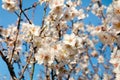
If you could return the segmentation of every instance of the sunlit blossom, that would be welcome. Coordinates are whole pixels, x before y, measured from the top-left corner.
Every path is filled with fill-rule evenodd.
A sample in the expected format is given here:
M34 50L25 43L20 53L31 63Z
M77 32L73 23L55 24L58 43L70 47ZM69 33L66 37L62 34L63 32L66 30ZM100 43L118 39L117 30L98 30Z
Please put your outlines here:
M50 52L52 51L44 50L44 48L40 48L35 56L36 61L37 59L38 64L44 64L42 63L46 64L49 63L47 64L52 64L54 59L54 54L52 53Z
M104 63L104 58L101 54L98 58L98 63Z
M14 0L2 0L3 3L2 8L12 12L18 9L17 4L17 0L16 1Z
M70 44L69 45L75 46L76 41L76 37L75 34L65 34L64 37L64 41L62 41L66 44Z
M56 7L56 6L60 6L64 5L64 0L50 0L49 5L50 8L52 9Z

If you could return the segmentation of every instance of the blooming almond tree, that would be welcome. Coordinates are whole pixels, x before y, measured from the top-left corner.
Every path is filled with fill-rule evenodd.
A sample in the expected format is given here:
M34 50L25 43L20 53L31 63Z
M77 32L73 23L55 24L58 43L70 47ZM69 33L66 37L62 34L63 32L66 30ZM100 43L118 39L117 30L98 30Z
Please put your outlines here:
M26 3L22 0L2 0L2 8L7 11L16 15L17 19L16 23L9 24L7 28L0 26L0 55L2 59L6 64L8 68L10 74L11 80L37 80L35 79L42 80L120 80L120 0L114 0L108 7L102 4L102 0L91 0L87 7L83 7L82 0L39 0L35 2L28 8L22 8ZM33 9L33 14L29 16L35 17L33 16L35 15L34 10L39 6L43 9L43 14L41 25L35 25L34 21L28 16L27 12ZM87 24L84 20L88 19L92 14L99 19L101 23L96 25L96 26L92 23ZM34 76L37 70L35 66L44 68L38 73L38 77L36 79ZM15 69L15 64L19 65L18 66L18 70ZM29 75L25 75L27 71Z

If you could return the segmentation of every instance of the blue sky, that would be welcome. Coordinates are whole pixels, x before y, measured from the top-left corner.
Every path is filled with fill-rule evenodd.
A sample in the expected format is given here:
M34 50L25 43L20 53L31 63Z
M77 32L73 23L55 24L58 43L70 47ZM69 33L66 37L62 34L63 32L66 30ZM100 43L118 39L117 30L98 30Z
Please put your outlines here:
M5 26L3 27L7 27L7 25L15 23L17 19L17 16L13 13L7 12L9 11L3 10L0 6L0 25ZM35 11L35 15L34 22L35 24L40 25L41 23L42 17L43 11L42 13L43 9L43 8L39 6L38 6ZM34 4L32 3L39 0L23 0L23 8L27 8L28 7L32 4ZM102 2L103 4L108 6L112 1L113 0L102 0ZM88 4L89 1L90 3L90 0L82 0L83 2L83 6L87 6ZM89 19L90 21L95 22L96 20L96 18L92 16L90 17L93 17ZM0 0L0 5L2 5L2 1ZM31 13L29 16L30 18Z
M2 0L0 0L0 26L1 24L4 28L8 28L6 27L10 24L14 24L16 22L17 18L17 16L15 14L2 9L1 7L2 3ZM43 14L43 7L37 6L36 11L35 9L34 23L37 25L41 25L41 22ZM7 80L11 77L10 76L6 65L1 58L0 56L0 80L2 80L1 76L7 76ZM100 21L98 18L91 14L91 15L86 21L85 19L85 23L87 23L91 22L95 24L95 25L99 24L99 20ZM32 3L39 0L23 0L23 8L27 8L28 7L32 4L34 4ZM42 69L40 68L44 69L38 65L36 65L35 69L36 67L36 69L34 77L34 80L36 80L37 74L38 74L40 69ZM107 6L113 1L111 0L102 0L102 3ZM89 1L90 3L90 0L82 0L83 2L83 6L87 6L88 4ZM32 14L32 10L28 12L26 13L28 13L28 17L31 18L30 14L31 15ZM17 70L17 66L15 64L15 70Z

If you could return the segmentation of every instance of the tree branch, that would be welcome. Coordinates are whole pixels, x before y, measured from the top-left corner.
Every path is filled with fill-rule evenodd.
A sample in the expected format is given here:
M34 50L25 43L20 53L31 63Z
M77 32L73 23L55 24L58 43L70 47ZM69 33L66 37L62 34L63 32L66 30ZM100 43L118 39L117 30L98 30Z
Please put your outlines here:
M0 51L0 54L2 58L5 62L7 66L11 76L13 80L17 80L17 78L15 74L13 66L9 63L7 58L3 55L2 51Z

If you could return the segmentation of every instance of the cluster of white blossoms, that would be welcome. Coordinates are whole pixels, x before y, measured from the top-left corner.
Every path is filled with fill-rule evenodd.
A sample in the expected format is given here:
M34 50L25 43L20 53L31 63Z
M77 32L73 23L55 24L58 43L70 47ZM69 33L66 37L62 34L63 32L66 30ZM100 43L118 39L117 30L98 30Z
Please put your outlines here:
M111 27L117 31L119 31L120 29L120 3L119 5L120 1L120 0L114 0L112 4L108 7L107 12L108 16L107 20L108 19L107 21L111 22L113 26Z
M36 54L35 53L35 58L38 62L40 64L44 64L42 63L46 64L49 63L51 65L54 61L54 59L58 59L56 60L61 61L73 60L76 54L78 55L78 50L79 48L83 49L84 48L82 42L85 39L81 40L83 39L79 37L73 33L71 34L64 34L63 37L62 41L58 39L59 35L58 34L57 36L58 32L57 30L56 33L52 33L55 32L55 29L53 28L54 29L46 27L44 30L44 31L41 35L40 37L39 34L41 30L40 27L36 26L32 24L26 23L22 23L22 26L21 31L23 32L20 34L24 36L22 36L25 41L30 42L31 38L33 41L33 43L36 48L37 46L37 50L38 50Z
M113 51L111 55L110 63L113 64L114 69L113 70L114 74L115 72L115 80L119 80L120 78L120 57L119 52L120 54L119 45L120 41L119 39L120 23L120 0L113 0L113 2L107 9L107 17L103 22L105 23L99 27L98 27L94 29L91 30L94 30L90 33L93 35L97 35L100 40L103 44L113 46L114 43L117 43L118 48L114 46L115 47L111 47L112 52ZM103 61L103 58L102 59Z
M98 0L95 0L97 1L93 1L93 4L91 8L92 8L92 13L99 17L103 16L102 15L103 10L107 7L103 5L98 4L102 1Z
M39 36L39 34L40 26L35 26L37 25L26 23L22 23L22 31L25 35L27 33L29 35Z
M9 54L6 55L7 58L10 58L10 54L14 53L13 57L14 61L20 59L20 56L23 48L25 47L29 50L25 50L25 53L33 53L32 55L32 59L30 59L30 63L39 63L37 64L43 65L50 68L60 77L64 75L66 79L66 74L68 77L73 73L77 73L74 75L80 75L79 78L81 80L90 80L94 79L95 80L99 80L101 76L101 68L104 67L103 75L103 80L111 80L115 75L115 79L118 80L120 79L120 52L119 47L120 49L120 36L119 38L120 32L120 0L113 0L113 3L107 8L103 5L101 4L101 0L93 0L91 1L92 7L91 5L85 9L84 10L81 6L82 3L81 0L38 0L40 4L41 4L45 3L44 10L46 9L45 14L47 13L47 9L49 8L48 13L43 19L42 26L38 26L33 23L32 21L30 22L24 10L21 12L25 17L28 21L25 22L22 16L16 13L19 19L21 18L20 22L17 26L15 25L11 25L6 29L4 29L0 28L1 32L0 32L3 40L0 40L2 44L6 46L5 48L9 49ZM13 12L19 8L17 0L2 0L3 4L2 7L7 10ZM96 26L92 25L84 24L84 19L92 15L86 12L90 11L96 16L102 20L100 24ZM112 52L111 57L110 59L106 59L106 47L110 47L110 51ZM34 5L32 7L25 9L26 11L30 9L35 8ZM106 15L104 15L105 8L106 9ZM73 76L69 78L74 80ZM111 63L113 67L111 71ZM114 75L110 77L112 73ZM109 74L109 70L112 72L110 73ZM34 59L33 62L31 60ZM29 58L29 56L26 57ZM102 47L101 45L102 42Z
M116 74L115 79L115 80L119 80L120 78L120 53L119 55L120 51L120 50L118 50L115 46L113 53L112 52L110 63L113 64L114 69L113 70L114 73Z
M18 6L17 0L2 0L3 3L2 8L4 9L12 12L18 9L18 8L17 4Z
M110 31L109 28L105 27L101 25L101 26L96 27L91 33L93 36L96 35L99 37L100 41L104 44L111 45L115 42L116 42L116 36L115 31Z

